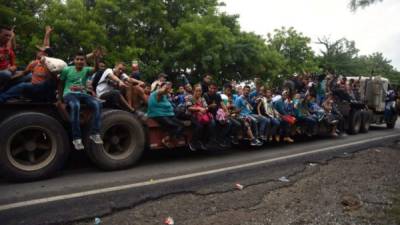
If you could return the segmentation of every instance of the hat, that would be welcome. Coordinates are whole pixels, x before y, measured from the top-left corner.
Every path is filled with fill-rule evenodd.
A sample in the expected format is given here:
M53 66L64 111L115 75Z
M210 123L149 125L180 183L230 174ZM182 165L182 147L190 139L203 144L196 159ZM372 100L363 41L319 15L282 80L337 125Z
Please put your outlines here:
M42 51L45 52L49 57L53 57L54 56L54 52L52 48L48 47L44 49L46 50Z

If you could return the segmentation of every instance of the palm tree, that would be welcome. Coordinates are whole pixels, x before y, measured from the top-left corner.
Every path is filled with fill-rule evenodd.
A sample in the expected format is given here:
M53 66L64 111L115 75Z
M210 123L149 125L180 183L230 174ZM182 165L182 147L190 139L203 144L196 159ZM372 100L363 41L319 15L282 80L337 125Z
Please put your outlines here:
M372 4L383 1L384 0L351 0L349 6L350 4L350 7L352 11L356 11L359 8L364 8L371 5Z

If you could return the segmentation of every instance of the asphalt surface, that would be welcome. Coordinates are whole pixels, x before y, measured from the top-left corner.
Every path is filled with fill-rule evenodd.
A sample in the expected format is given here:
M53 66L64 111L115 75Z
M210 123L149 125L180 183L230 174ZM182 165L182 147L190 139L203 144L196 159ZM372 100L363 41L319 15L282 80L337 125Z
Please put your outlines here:
M222 191L232 188L222 184L228 184L250 179L256 179L260 170L269 172L263 175L263 179L272 179L280 176L279 171L285 170L287 174L294 173L306 162L318 161L370 147L392 142L400 138L399 128L389 130L379 127L374 127L369 133L335 138L321 138L304 141L299 141L294 144L275 144L256 149L245 147L228 151L193 153L188 152L182 149L146 153L140 163L133 168L127 170L110 172L103 172L93 167L82 153L76 153L71 157L68 168L53 179L28 183L10 183L4 180L0 180L0 218L1 224L63 224L109 214L167 196L179 193L188 193L201 189L207 188L214 191Z

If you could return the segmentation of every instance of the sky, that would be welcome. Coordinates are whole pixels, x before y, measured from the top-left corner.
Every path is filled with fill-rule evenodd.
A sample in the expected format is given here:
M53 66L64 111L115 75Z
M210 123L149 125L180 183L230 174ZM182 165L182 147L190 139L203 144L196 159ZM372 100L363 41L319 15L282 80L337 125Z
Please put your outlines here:
M220 12L226 12L229 14L237 14L240 16L239 21L242 30L265 36L272 31L283 26L288 27L293 27L298 31L311 38L314 51L318 54L321 46L314 43L320 38L326 36L332 40L336 40L344 37L348 39L356 41L356 47L360 50L360 54L366 55L376 52L382 52L387 59L392 60L392 65L400 71L400 0L385 0L364 9L359 9L355 12L351 12L348 5L350 0L223 0L227 5L220 8Z

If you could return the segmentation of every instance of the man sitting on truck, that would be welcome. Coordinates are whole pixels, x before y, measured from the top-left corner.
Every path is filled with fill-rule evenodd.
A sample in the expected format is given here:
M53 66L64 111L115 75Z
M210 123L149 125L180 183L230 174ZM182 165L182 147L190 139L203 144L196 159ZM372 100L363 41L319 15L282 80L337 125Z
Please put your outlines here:
M119 108L127 110L133 112L136 110L133 106L129 104L123 93L126 93L126 95L131 95L132 88L136 85L144 85L143 82L130 77L124 73L125 69L124 63L118 62L113 69L110 68L105 70L100 79L96 88L96 93L99 98L106 100L106 102L114 105ZM135 111L141 119L145 119L143 113L139 113L139 111Z
M232 125L229 119L222 120L218 120L217 111L222 110L224 114L228 115L228 111L225 104L223 102L220 94L216 92L218 91L217 83L211 82L208 87L208 92L203 94L203 96L207 103L209 112L213 115L213 118L217 127L217 129L221 131L220 133L219 131L220 146L224 148L229 146L230 140L226 137L230 137L231 129L232 129ZM212 138L216 138L218 137L214 137Z
M80 125L80 110L81 102L85 103L93 112L91 122L91 130L89 138L96 144L103 144L100 134L101 118L101 111L102 105L96 98L86 93L86 83L89 75L93 73L98 69L86 66L86 57L83 52L79 52L75 55L74 62L74 66L66 66L61 73L60 78L61 81L59 85L59 100L64 102L70 107L70 120L72 132L73 144L76 150L80 150L85 149L82 140Z
M39 48L39 50L36 55L36 59L29 64L24 71L22 71L13 76L12 79L17 79L28 76L32 75L31 82L21 82L11 87L6 91L0 94L0 103L3 103L10 99L22 96L30 99L37 102L53 102L57 99L55 97L56 83L56 79L54 75L50 73L46 67L41 61L42 57L48 56L53 57L53 52L50 46L50 35L52 31L51 27L47 26L44 41L44 46Z
M251 125L252 129L252 133L254 134L254 138L251 141L251 145L254 146L258 146L262 145L262 142L257 138L260 138L266 140L265 133L266 135L266 128L268 121L265 117L253 114L253 107L251 106L249 98L250 88L249 86L245 86L243 89L243 94L235 100L235 105L240 112L240 118L247 121Z

